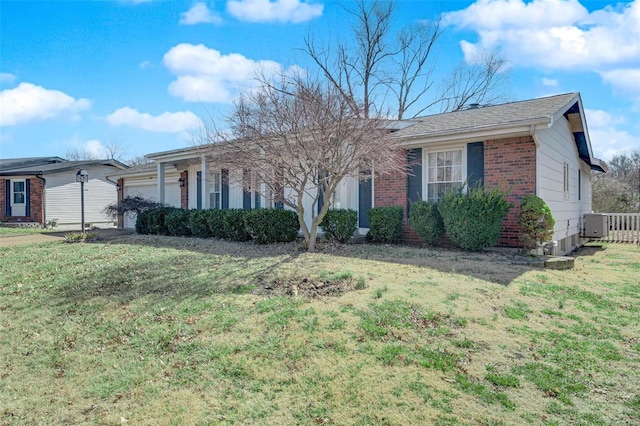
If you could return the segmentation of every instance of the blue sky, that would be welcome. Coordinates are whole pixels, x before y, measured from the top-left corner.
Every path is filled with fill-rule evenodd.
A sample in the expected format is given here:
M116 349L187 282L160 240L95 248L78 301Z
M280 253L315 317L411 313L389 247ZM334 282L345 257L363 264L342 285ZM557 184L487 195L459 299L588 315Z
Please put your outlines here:
M194 132L208 116L224 113L240 88L249 87L252 74L257 66L272 70L313 69L302 49L304 37L312 34L320 42L349 39L349 16L336 1L264 0L207 1L201 2L152 0L110 1L1 1L0 8L0 157L63 156L70 150L87 150L101 157L104 145L115 142L126 148L128 157L189 146ZM572 91L581 91L594 153L605 160L618 153L640 148L640 0L616 3L612 1L545 0L409 1L397 1L397 28L423 20L433 20L442 15L445 31L437 52L438 72L442 75L458 63L487 50L501 53L509 63L507 100L519 100Z

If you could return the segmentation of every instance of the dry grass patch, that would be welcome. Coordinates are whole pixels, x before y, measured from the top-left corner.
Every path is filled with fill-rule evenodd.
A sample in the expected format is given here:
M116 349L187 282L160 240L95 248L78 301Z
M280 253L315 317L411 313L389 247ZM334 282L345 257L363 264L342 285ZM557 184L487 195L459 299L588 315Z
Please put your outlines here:
M301 253L293 243L268 247L208 240L132 236L104 242L75 245L56 243L0 249L0 420L6 424L147 424L550 424L620 424L640 422L640 325L640 292L636 270L640 253L637 246L616 245L593 246L584 250L571 271L550 271L511 264L510 256L388 246L325 246L322 253Z

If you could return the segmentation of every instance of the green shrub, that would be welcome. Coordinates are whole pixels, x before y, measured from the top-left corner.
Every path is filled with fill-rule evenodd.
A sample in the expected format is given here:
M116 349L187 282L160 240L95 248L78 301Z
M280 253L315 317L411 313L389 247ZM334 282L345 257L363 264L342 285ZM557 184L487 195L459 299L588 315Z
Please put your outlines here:
M299 226L298 217L296 213L290 210L270 209L258 209L247 212L245 219L245 223L248 232L255 241L260 244L266 244L280 242L289 242L295 240L298 234Z
M438 208L437 204L432 201L427 202L423 201L418 201L411 204L409 217L410 221L410 225L415 232L428 244L432 244L438 241L443 235L445 231L443 220Z
M165 218L165 223L167 230L167 234L174 236L191 236L191 230L189 226L189 210L175 208L166 211Z
M235 241L247 241L251 239L251 235L247 231L245 222L245 218L249 210L233 209L228 210L223 210L223 226L224 238Z
M203 238L207 238L211 237L207 219L208 215L206 210L200 210L194 209L189 211L189 226L191 230L191 234L195 237Z
M551 210L548 206L542 199L535 195L531 194L525 196L521 199L520 206L519 224L521 232L521 239L523 248L528 250L537 248L538 243L549 242L553 237L553 230L555 223Z
M174 208L171 207L159 207L148 210L147 220L148 232L149 234L160 235L168 235L168 230L165 221L165 217L168 211Z
M391 207L375 207L369 210L367 213L369 219L370 229L368 236L371 241L389 243L400 241L402 235L403 209L401 206L393 206Z
M136 222L135 227L136 233L142 235L150 233L148 223L150 214L150 210L146 210L138 213L136 217Z
M217 238L224 238L226 237L224 225L224 211L217 209L206 210L206 219L208 227L210 237Z
M320 225L325 233L325 236L329 239L335 240L341 243L347 242L353 235L357 228L357 213L355 210L345 209L335 209L331 210L328 210Z
M474 187L469 189L466 194L460 191L450 191L441 198L438 205L445 226L446 232L450 239L460 247L466 250L479 250L495 245L499 236L503 220L511 206L504 193L497 189L485 193L482 188Z

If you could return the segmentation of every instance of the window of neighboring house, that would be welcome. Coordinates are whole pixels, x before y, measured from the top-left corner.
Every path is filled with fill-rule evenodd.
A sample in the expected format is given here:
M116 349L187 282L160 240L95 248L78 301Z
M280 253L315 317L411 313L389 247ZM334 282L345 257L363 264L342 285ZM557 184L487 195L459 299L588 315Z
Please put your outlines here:
M25 204L26 197L25 188L25 181L23 180L21 181L13 181L13 203L16 204Z
M564 199L568 199L569 197L569 163L565 162L564 163L564 180L563 178L564 186Z
M212 190L210 193L210 209L222 209L221 202L221 172L217 172L212 174Z
M427 199L436 202L447 192L452 189L459 188L464 184L463 167L463 150L460 149L446 151L432 152L427 152Z

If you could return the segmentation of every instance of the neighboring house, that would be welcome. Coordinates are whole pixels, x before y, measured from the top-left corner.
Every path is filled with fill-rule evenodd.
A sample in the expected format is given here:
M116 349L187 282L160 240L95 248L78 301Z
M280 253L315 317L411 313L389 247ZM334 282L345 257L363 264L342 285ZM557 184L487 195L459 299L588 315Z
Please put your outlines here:
M486 189L501 188L509 191L508 199L514 204L504 223L498 246L520 247L517 219L519 201L525 194L536 194L549 205L556 221L553 238L559 243L555 254L570 252L583 242L581 238L584 214L591 213L591 170L606 172L608 166L593 156L581 99L577 92L492 106L477 107L457 112L434 115L396 122L390 129L406 150L411 174L373 178L370 182L345 178L332 198L332 207L358 210L360 232L365 233L368 228L367 211L374 206L402 205L405 210L405 223L410 202L417 200L437 200L446 190L466 184L483 185ZM204 160L206 149L194 147L146 155L154 162L155 170L146 169L148 182L153 182L159 175L161 184L146 190L158 201L186 208L245 208L270 207L274 203L257 194L244 192L242 182L250 177L249 171L231 170ZM141 172L139 176L125 175L121 187L136 186L146 176ZM406 225L403 238L408 242L420 242L419 237ZM176 202L175 183L179 179L180 203ZM303 200L307 210L310 219L310 200Z
M113 226L113 220L103 213L103 209L109 204L116 202L117 198L116 182L107 180L107 175L117 170L126 169L125 165L115 160L68 161L59 157L30 157L32 158L0 159L0 222L31 222L44 225L51 221L56 221L61 228L72 228L81 225L81 202L80 183L76 182L76 173L82 168L89 174L89 181L84 184L85 222L99 227Z

